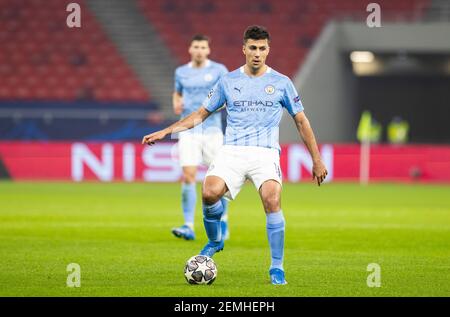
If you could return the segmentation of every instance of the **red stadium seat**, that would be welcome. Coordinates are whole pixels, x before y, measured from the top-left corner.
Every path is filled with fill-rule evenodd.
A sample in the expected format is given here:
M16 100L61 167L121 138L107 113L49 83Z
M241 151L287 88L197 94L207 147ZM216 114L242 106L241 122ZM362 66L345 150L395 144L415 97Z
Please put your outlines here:
M138 0L139 6L152 24L160 33L162 38L180 63L187 61L189 57L186 51L187 44L192 33L206 33L212 37L213 57L231 69L243 63L242 56L235 46L239 43L244 29L250 24L262 24L267 26L273 35L272 47L276 48L277 55L272 55L268 63L282 72L290 76L294 75L303 61L307 50L312 44L327 21L335 16L352 15L366 15L367 1L361 0L305 0L299 1L283 0L266 2L259 0L239 0L213 1L213 8L202 6L201 1L166 0ZM426 8L431 0L380 0L375 1L383 6L383 10L404 16Z
M66 26L67 13L65 9L68 3L73 2L68 0L29 0L25 1L9 0L0 0L0 69L0 83L9 84L0 91L0 99L18 99L73 100L81 90L88 86L92 88L98 100L123 101L149 101L149 94L106 36L85 5L85 0L76 1L82 8L82 29L71 29ZM116 89L111 90L104 89L98 85L106 79L116 80ZM121 79L127 82L127 89L121 89L121 83L117 81L117 72ZM102 89L101 93L96 93L96 89ZM90 78L97 78L93 82Z

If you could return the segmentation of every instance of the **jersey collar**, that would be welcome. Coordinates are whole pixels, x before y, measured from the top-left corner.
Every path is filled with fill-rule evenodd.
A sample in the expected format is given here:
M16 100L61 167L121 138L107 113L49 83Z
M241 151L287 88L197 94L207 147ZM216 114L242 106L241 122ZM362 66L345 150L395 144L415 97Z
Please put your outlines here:
M272 69L271 67L267 65L267 68L265 73L258 77L261 77L265 75L266 74L270 73ZM245 74L244 70L244 66L246 65L244 65L239 68L240 70L240 72L248 76L249 75ZM254 77L249 76L249 77L254 78Z
M204 66L199 69L204 68L205 68L210 66L211 62L209 59L207 59ZM193 63L192 61L188 63L188 67L193 68Z

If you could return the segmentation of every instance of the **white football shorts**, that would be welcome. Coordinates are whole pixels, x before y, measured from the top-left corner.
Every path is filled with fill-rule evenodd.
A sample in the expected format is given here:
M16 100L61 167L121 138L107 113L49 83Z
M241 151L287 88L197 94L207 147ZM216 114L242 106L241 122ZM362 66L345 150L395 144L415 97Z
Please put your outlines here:
M179 152L179 162L182 167L187 166L198 166L202 164L209 166L223 144L223 135L221 132L207 133L193 133L190 131L184 131L179 134L178 148Z
M249 179L254 185L258 191L263 183L268 180L274 180L282 185L282 176L280 166L280 160L279 151L276 149L253 146L245 146L223 145L218 154L208 169L206 176L217 176L224 180L229 190L225 195L226 198L234 200L241 189L246 179Z

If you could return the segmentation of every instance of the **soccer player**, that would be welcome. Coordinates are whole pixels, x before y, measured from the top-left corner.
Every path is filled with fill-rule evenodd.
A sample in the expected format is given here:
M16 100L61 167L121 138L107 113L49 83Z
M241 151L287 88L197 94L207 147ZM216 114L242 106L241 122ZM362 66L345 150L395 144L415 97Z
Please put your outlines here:
M280 147L278 143L279 125L284 107L293 118L298 131L313 160L312 174L319 187L328 173L322 161L312 128L304 112L304 108L293 84L288 77L279 73L266 65L266 59L269 53L270 34L263 26L249 26L244 33L243 53L246 61L245 65L221 78L198 110L182 120L173 124L167 128L143 137L142 143L151 145L173 132L191 128L208 117L225 102L228 114L224 145L207 172L202 191L203 201L204 224L209 241L199 254L212 256L224 248L224 242L221 238L220 220L223 213L223 205L221 199L224 195L234 200L247 178L252 181L259 193L266 215L266 227L271 256L271 264L269 273L272 284L286 284L285 274L283 266L284 250L285 221L281 207L281 174L279 164Z
M184 219L184 225L172 229L172 233L177 237L191 240L195 240L194 219L196 200L196 181L197 167L203 162L208 166L223 144L222 124L220 112L215 112L201 125L192 130L180 132L178 145L179 149L179 161L183 171L181 201ZM207 58L210 53L209 40L207 36L198 34L193 36L189 49L191 57L190 62L177 68L175 72L175 87L173 95L173 108L175 113L183 118L198 110L208 93L214 86L222 75L228 72L227 68L223 65L212 61ZM221 222L224 239L228 239L227 206L227 200L221 199L225 210Z

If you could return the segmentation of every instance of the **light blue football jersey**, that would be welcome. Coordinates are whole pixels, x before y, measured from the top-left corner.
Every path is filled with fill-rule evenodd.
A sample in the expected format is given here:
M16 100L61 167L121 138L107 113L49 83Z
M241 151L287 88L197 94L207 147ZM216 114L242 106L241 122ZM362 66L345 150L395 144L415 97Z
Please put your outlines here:
M286 76L268 67L266 73L258 77L251 77L244 73L244 66L223 76L209 93L203 104L208 111L213 112L226 103L227 115L227 123L224 144L243 146L255 146L279 149L279 126L284 106L292 117L304 110L299 96L291 80Z
M220 77L228 72L227 68L222 64L207 59L205 66L200 68L196 68L192 66L192 62L188 63L177 68L175 72L175 91L179 93L183 96L184 107L181 117L182 119L198 109L201 105L208 93L218 81ZM209 131L217 132L218 128L222 132L222 124L220 111L211 115L200 127L196 127L194 131L206 133ZM208 129L212 127L216 129Z

